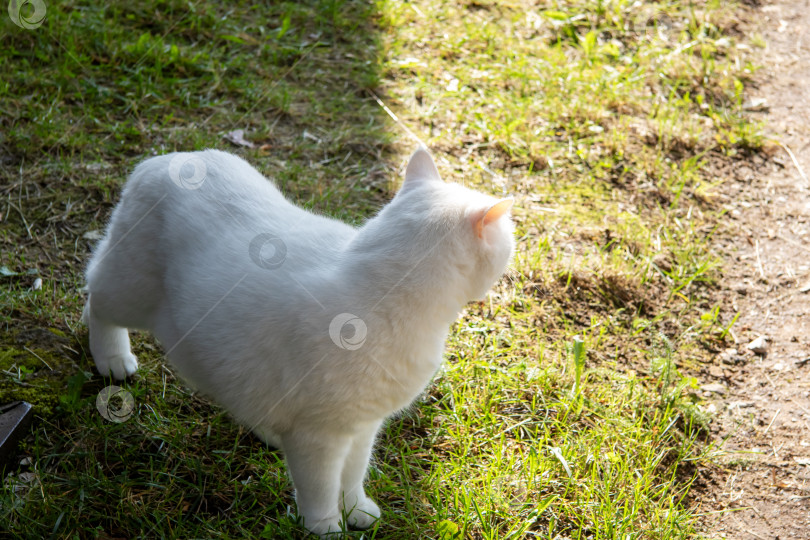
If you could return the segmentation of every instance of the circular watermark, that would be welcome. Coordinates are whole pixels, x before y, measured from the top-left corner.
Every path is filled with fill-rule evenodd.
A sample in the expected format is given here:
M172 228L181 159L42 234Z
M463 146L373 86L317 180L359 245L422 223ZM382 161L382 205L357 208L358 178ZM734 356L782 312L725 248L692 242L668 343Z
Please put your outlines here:
M363 346L365 342L367 334L367 327L364 321L359 317L350 313L341 313L333 318L329 326L329 335L333 342L340 348L346 350L356 350Z
M43 0L10 0L8 7L9 16L12 22L18 26L25 29L35 29L40 27L44 22L47 9Z
M271 233L261 233L252 239L249 246L249 255L252 261L259 267L272 270L280 267L284 263L287 253L287 249L286 245L281 238Z
M184 189L193 190L199 189L206 180L207 170L205 162L199 157L190 153L177 153L171 160L169 164L169 176L175 184Z
M130 392L118 386L112 385L101 390L98 395L96 401L96 407L101 415L106 419L113 422L118 423L124 422L132 416L135 405L134 399Z

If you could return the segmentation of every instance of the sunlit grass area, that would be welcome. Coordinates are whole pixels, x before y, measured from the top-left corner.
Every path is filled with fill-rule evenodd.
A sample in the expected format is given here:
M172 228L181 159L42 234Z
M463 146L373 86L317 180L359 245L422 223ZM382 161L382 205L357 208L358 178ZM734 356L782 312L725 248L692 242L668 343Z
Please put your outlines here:
M444 365L421 400L389 422L379 441L367 486L384 513L374 529L346 534L355 538L680 538L694 535L689 487L707 449L701 437L710 418L701 408L694 375L709 352L724 347L734 321L722 320L712 294L722 263L708 246L722 214L715 164L754 152L763 144L758 129L743 113L744 88L753 72L750 47L734 30L742 8L719 2L343 1L314 1L261 4L201 2L49 2L43 26L25 30L3 17L0 56L0 230L3 246L0 261L0 403L22 398L35 404L37 418L16 459L31 458L5 478L0 496L0 529L18 537L300 538L292 490L281 456L231 420L225 412L176 378L153 338L136 333L133 346L143 368L125 384L137 407L127 422L111 423L95 410L96 395L112 382L98 376L88 355L86 330L80 323L83 267L133 166L149 155L212 147L238 152L275 181L293 202L359 224L394 196L406 157L420 140L431 148L444 179L515 197L518 251L511 269L485 302L470 304L452 330ZM225 135L241 128L248 145L229 142Z

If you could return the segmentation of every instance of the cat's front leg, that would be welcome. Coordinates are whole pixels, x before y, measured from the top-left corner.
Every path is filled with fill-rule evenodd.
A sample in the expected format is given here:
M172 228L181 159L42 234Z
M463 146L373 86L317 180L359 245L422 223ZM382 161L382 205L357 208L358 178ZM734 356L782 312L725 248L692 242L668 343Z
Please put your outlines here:
M345 460L341 477L341 492L340 509L348 515L347 519L350 526L362 529L369 528L380 516L380 510L376 503L365 494L363 485L375 438L382 422L376 422L365 426L354 435L351 446Z
M285 457L296 491L296 500L299 517L303 519L303 525L310 531L323 537L342 532L341 513L338 502L341 485L341 471L352 440L349 436L299 430L282 436L282 444Z

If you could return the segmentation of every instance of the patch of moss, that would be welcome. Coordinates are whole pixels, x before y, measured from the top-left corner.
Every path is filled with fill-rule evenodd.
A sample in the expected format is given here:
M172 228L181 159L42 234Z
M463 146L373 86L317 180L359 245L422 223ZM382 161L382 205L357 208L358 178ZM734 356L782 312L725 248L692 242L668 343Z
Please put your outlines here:
M62 338L67 338L67 336L62 330L55 328L49 328L48 331L49 331L55 335Z
M42 416L52 416L59 401L59 396L65 392L67 379L77 371L73 360L60 352L27 346L28 350L4 344L0 348L0 404L21 400L32 404L36 413Z

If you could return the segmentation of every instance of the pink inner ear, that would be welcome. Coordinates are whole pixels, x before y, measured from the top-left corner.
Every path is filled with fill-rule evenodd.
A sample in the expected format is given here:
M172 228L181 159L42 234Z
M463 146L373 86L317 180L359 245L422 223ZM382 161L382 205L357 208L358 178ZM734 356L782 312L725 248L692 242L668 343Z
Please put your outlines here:
M502 199L487 210L481 218L476 220L474 227L476 233L479 238L483 238L483 231L484 227L497 220L507 213L510 210L514 203L514 199Z

